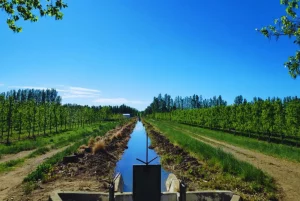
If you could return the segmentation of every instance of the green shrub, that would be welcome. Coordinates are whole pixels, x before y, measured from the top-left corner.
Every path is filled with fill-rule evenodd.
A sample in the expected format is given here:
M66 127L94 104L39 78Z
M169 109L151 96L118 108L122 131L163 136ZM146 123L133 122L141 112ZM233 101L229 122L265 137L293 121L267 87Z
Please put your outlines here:
M30 182L26 183L23 187L23 190L26 195L29 195L33 190L37 189L38 186L36 182Z

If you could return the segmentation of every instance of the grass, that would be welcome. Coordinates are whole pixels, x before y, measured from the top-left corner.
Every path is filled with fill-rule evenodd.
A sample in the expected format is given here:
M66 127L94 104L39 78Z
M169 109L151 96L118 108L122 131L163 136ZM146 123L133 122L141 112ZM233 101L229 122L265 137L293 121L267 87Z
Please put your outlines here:
M31 150L38 148L39 148L50 145L51 149L63 147L71 143L76 141L81 138L91 134L92 133L94 129L98 129L95 124L91 126L87 126L84 128L79 128L75 130L66 131L56 134L41 136L37 137L36 140L32 140L28 139L22 141L18 141L13 143L10 145L0 144L0 153L3 154L14 154L18 153L22 151ZM113 123L111 122L105 122L104 121L103 126Z
M50 152L50 148L48 147L43 147L39 148L27 156L26 158L33 158L37 156L42 155L48 152L49 150Z
M260 170L248 163L241 161L237 160L234 156L223 151L206 144L198 141L194 139L184 132L175 129L169 126L166 126L166 122L154 121L148 120L148 122L165 135L173 144L177 144L185 150L190 152L194 154L202 161L203 161L210 166L213 166L221 169L224 173L239 177L246 182L252 182L257 185L264 187L266 191L274 191L275 187L273 181L273 179Z
M33 182L29 182L27 183L23 186L23 190L25 194L25 195L29 195L32 191L38 188L38 187L37 183Z
M13 160L4 163L0 163L0 173L10 171L17 166L18 166L24 163L24 161L30 158L33 158L37 156L42 155L46 153L52 149L57 149L65 146L80 140L88 137L92 135L99 135L97 134L104 131L106 132L108 128L112 128L117 124L119 123L116 122L104 122L98 129L94 126L87 127L84 129L79 129L75 131L72 131L64 132L64 134L68 134L68 136L64 136L60 134L58 134L52 138L48 137L42 138L44 139L40 139L39 138L40 142L33 142L35 146L36 145L41 145L41 147L40 147L27 156L21 159ZM19 143L9 146L10 149L7 149L8 152L14 152L13 150L9 150L15 148L18 144ZM24 147L22 143L21 147L18 147L17 150L22 150ZM53 143L50 147L46 145Z
M0 173L6 172L11 170L17 166L18 166L24 163L25 159L15 159L17 160L12 160L2 163L0 163Z
M285 145L279 144L269 143L264 141L260 141L255 139L241 136L235 136L231 134L220 131L216 131L202 128L193 126L186 125L174 122L166 121L160 121L160 124L163 124L164 126L176 128L177 130L181 130L185 132L189 132L189 134L197 136L203 136L228 143L229 144L237 146L256 151L260 152L264 154L269 155L276 157L285 159L296 162L300 162L300 148L293 147Z

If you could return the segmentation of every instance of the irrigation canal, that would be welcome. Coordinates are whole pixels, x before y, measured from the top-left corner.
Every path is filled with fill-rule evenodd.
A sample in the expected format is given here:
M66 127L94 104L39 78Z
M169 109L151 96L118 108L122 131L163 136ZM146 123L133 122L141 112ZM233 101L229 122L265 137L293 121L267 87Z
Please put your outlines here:
M118 161L115 171L121 173L123 177L124 183L124 192L132 192L132 188L133 169L133 165L140 164L144 164L137 160L136 159L138 158L144 161L146 161L146 140L147 136L146 131L142 123L138 121L134 129L130 139L128 143L128 149L126 149L120 161ZM162 192L166 191L165 182L169 174L169 172L165 171L162 167L161 170L161 190ZM154 150L148 149L149 162L152 158L159 157L150 163L153 164L160 164L160 158ZM147 148L151 143L150 139L148 137L148 144Z

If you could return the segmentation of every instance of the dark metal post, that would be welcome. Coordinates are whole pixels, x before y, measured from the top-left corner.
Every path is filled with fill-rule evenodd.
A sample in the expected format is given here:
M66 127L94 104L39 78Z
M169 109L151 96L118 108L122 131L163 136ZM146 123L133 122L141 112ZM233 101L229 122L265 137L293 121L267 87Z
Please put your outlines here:
M148 132L145 133L147 133L146 136L146 165L148 165Z
M142 160L137 158L136 160L137 160L145 164L146 165L148 165L157 158L158 158L158 156L149 161L148 160L148 134L146 131L146 162L142 161Z
M110 182L109 189L109 201L114 201L115 200L114 197L114 182L112 182L111 184Z
M180 194L179 201L186 201L186 186L181 180L180 185Z

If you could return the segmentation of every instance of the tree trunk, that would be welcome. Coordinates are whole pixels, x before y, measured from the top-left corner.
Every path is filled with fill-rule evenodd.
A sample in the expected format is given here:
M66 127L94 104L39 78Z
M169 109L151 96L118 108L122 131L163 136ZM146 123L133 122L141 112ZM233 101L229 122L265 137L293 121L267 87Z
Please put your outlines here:
M58 122L57 121L57 116L56 105L54 108L54 113L55 127L55 132L57 133Z
M52 124L51 120L52 122L52 114L50 114L49 123L50 129L50 133L51 135Z
M38 126L38 135L41 135L40 131L41 129L41 123L39 121Z
M58 133L58 129L57 131L58 127L57 118L55 118L55 121L56 133Z
M19 133L18 140L20 140L20 137L22 129L22 121L20 121L19 129Z
M18 140L20 140L20 136L22 131L22 116L20 112L19 117L19 133Z
M33 121L32 134L32 135L35 140L35 123L36 109L36 105L35 103L33 117Z
M30 120L29 123L30 121L29 125L29 129L28 138L30 138L32 126L31 128L31 118Z
M46 130L47 123L46 119L47 121L46 115L47 117L46 112L46 107L45 105L44 112L44 123L43 128L44 126L43 131L45 136L46 134Z
M5 122L4 118L2 118L2 122L1 127L2 125L1 132L1 137L3 140L4 130L4 120Z
M7 134L6 144L9 144L10 143L9 139L11 130L12 112L12 98L10 98L9 101L9 105L7 119L7 123L8 127Z
M10 128L10 122L8 122L8 126L7 137L6 144L10 144L9 143L10 129L9 126Z
M7 144L11 143L9 141L9 137L11 133L9 133L13 130L11 128L12 124L11 126L12 120L12 100L13 102L12 98L9 98L9 104L7 116L7 128L8 126L7 130L7 134L6 143Z

